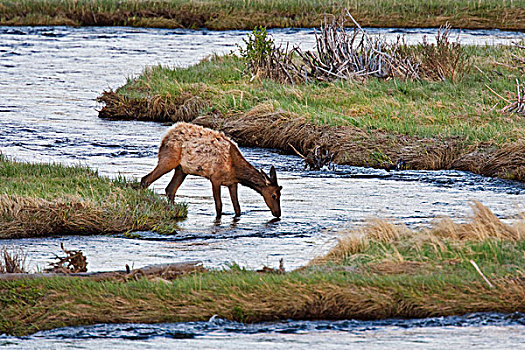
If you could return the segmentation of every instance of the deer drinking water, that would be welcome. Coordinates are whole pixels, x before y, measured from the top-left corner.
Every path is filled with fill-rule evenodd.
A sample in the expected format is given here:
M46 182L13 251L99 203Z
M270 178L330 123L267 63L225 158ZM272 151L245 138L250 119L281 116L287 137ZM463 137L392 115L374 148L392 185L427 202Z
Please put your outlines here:
M175 168L174 176L165 190L169 200L173 202L176 192L188 174L206 177L211 181L217 216L218 219L222 215L221 186L228 187L236 216L241 216L241 211L237 194L237 188L239 183L252 189L262 195L267 205L275 217L281 217L280 200L280 191L283 187L278 185L276 171L272 165L269 175L251 165L243 156L236 144L222 133L193 124L180 122L172 126L162 140L158 155L158 164L151 173L142 178L141 185L145 188L162 176Z

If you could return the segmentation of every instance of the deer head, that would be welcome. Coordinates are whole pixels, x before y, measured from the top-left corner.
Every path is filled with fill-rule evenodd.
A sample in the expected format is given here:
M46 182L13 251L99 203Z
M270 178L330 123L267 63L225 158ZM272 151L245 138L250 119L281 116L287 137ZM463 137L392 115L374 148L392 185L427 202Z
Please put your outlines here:
M263 170L259 170L261 174L264 178L265 183L265 187L263 187L261 193L267 205L275 217L281 217L280 199L282 186L279 186L277 182L277 173L273 165L270 170L270 176L267 175Z

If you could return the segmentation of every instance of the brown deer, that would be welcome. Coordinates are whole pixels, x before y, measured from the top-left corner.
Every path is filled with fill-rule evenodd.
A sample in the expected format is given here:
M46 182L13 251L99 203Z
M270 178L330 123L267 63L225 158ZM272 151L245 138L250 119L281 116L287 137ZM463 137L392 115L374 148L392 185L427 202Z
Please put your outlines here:
M280 200L280 191L283 187L278 185L276 171L272 165L269 177L264 171L258 170L244 158L236 144L227 137L223 133L189 123L180 122L172 126L162 140L158 155L158 164L152 172L142 178L141 185L145 188L162 176L175 168L174 176L166 188L166 194L169 201L173 202L176 192L188 174L206 177L211 181L217 216L219 219L222 213L221 186L228 186L236 217L241 215L241 210L238 200L237 189L239 183L252 189L261 194L272 213L276 217L281 217Z

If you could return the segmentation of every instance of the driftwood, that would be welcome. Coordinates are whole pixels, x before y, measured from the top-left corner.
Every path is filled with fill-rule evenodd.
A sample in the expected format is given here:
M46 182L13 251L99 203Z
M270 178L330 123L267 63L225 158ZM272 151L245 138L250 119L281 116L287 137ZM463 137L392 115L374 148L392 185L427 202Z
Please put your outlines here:
M17 248L13 247L10 249L4 246L0 250L0 273L25 273L25 268L26 254L22 248Z
M60 246L62 250L67 256L61 257L55 254L55 257L58 261L50 264L49 268L45 269L45 272L54 273L66 273L64 274L87 272L87 259L83 254L81 250L65 250L63 243L61 243Z
M254 76L261 76L292 84L313 81L324 81L362 79L371 76L382 78L387 78L397 76L413 79L421 79L419 63L413 62L398 50L405 45L400 41L394 44L389 44L381 38L369 36L347 10L347 17L351 19L354 26L354 30L346 30L344 18L329 22L326 18L321 24L319 31L315 30L316 46L316 51L304 51L297 46L288 51L288 46L284 49L275 45L272 39L266 39L270 49L263 56L250 60L250 67Z
M487 85L485 85L489 90L491 92L496 96L508 104L502 109L501 108L501 113L514 113L525 117L525 89L518 79L516 79L516 87L517 93L516 100L512 101L502 96L495 91Z
M145 278L166 281L172 280L183 275L198 272L202 272L206 271L202 265L202 261L191 261L179 263L150 265L145 267L132 270L128 268L120 271L98 272L65 273L55 272L29 274L23 273L12 273L0 274L0 281L4 281L26 279L64 277L86 278L98 281L109 280L122 280L120 281L136 280L140 278Z

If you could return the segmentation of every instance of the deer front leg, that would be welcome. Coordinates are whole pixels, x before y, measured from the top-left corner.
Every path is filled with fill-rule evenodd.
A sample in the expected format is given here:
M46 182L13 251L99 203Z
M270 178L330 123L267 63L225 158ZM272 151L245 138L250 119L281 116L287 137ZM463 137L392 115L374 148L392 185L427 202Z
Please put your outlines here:
M238 184L235 184L228 186L232 203L234 208L235 214L236 218L237 217L241 216L241 209L238 200L238 191L237 193L238 188Z
M217 219L221 217L222 215L222 209L221 192L220 183L212 181L212 187L213 195L215 203L216 211L216 217Z
M146 188L152 183L165 174L172 170L174 168L171 168L164 163L159 163L153 171L141 179L141 186L142 188Z
M172 179L166 188L166 194L168 198L169 202L173 203L177 191L187 175L182 170L181 166L180 165L175 168L175 172L173 177Z

